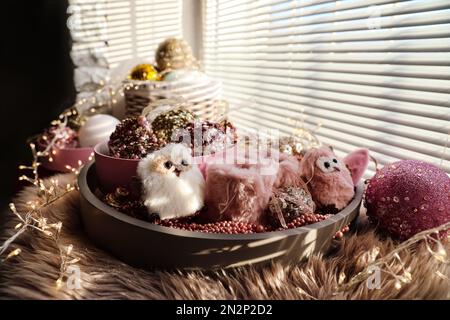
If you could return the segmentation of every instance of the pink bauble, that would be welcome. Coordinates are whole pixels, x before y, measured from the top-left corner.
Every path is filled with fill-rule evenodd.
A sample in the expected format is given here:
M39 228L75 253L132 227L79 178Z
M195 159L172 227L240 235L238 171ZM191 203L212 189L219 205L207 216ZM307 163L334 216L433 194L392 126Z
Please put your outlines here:
M419 232L436 227L450 221L450 178L444 171L433 165L421 161L409 160L402 160L386 166L378 172L369 182L365 196L365 204L369 218L373 222L381 229L386 231L396 238L404 240Z

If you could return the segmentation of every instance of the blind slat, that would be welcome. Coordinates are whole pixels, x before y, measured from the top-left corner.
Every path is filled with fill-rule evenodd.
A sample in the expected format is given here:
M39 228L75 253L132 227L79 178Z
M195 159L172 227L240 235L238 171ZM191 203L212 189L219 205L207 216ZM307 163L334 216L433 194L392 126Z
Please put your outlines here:
M223 53L213 54L205 52L204 57L206 60L213 59L217 59L220 61L226 61L231 64L242 64L246 65L257 64L266 64L266 66L283 62L284 64L302 62L311 62L309 63L321 62L352 63L359 64L363 63L399 65L405 64L414 65L425 65L450 66L449 52L380 52L338 53L328 54L330 53L298 53L284 52L267 54L263 52L247 53Z
M157 45L166 38L172 36L179 37L181 33L181 13L182 6L180 0L101 0L97 1L71 0L71 14L69 26L73 37L72 56L76 55L89 54L103 55L107 60L110 68L114 68L122 61L133 59L152 59Z
M311 25L297 26L286 25L280 27L268 22L264 24L259 24L257 28L245 29L239 28L240 32L229 33L223 34L219 33L210 36L206 35L205 38L208 41L212 40L215 41L219 40L228 41L238 39L246 39L270 37L280 37L294 35L304 35L317 34L329 32L342 32L356 30L364 30L366 33L368 28L372 22L366 18L356 20L352 20L330 23L324 23ZM449 23L449 16L450 9L445 10L432 11L424 15L421 13L416 13L405 15L385 16L376 19L377 28L381 29L394 28L412 26L417 26L431 24ZM450 2L448 7L450 8Z
M449 107L450 105L449 95L445 93L431 92L407 89L398 89L394 90L387 85L383 87L366 84L346 83L341 81L341 77L335 78L335 81L322 79L318 80L307 79L283 78L270 76L249 74L243 74L231 75L227 72L210 72L221 79L230 80L234 83L239 84L249 84L254 86L256 80L259 89L274 90L284 90L288 84L297 90L296 95L304 91L319 90L331 91L341 93L348 93L357 95L390 98L388 99L407 101L426 104ZM445 87L441 90L448 90L449 87Z
M243 1L207 0L203 28L204 40L203 61L208 74L223 81L223 94L230 102L230 117L239 127L280 129L284 134L290 134L294 125L285 119L306 115L305 125L312 129L319 121L324 125L317 133L324 143L332 143L340 153L347 153L357 147L368 147L381 164L404 158L430 161L450 172L450 155L443 153L450 129L450 3L445 0L381 1L373 0L326 1L285 1L274 4L264 1Z
M322 123L329 121L333 121L342 125L359 126L364 121L364 128L380 132L384 132L389 134L411 139L414 141L418 140L439 146L445 143L446 139L446 134L437 134L430 136L429 131L419 128L408 126L383 119L379 120L376 116L367 119L367 114L363 115L364 109L363 107L356 115L348 113L342 114L339 108L343 105L333 105L327 104L327 101L317 101L314 108L304 108L305 111L302 114L322 119ZM299 104L287 103L281 100L277 100L273 98L269 98L262 96L250 100L248 95L237 92L231 100L251 107L258 110L261 105L272 108L271 112L275 112L277 108L283 108L283 115L288 115L293 119L299 112Z
M448 8L448 1L444 0L427 1L419 0L382 4L375 4L357 9L342 11L338 11L331 13L319 15L312 15L308 16L302 15L298 18L292 11L288 12L284 15L279 15L275 16L258 14L254 16L247 15L244 19L237 19L236 17L232 20L226 22L222 22L215 16L210 20L206 19L205 23L207 27L210 26L220 26L221 30L207 30L204 32L212 31L220 34L224 34L233 32L237 29L244 27L250 30L262 23L268 22L272 22L275 26L284 27L306 25L313 25L323 23L328 23L367 18L373 17L378 22L378 18L403 14L422 12Z
M335 145L339 145L341 142L345 142L354 146L358 145L368 147L373 152L377 152L380 156L381 160L387 156L397 159L411 159L430 162L438 165L440 164L437 158L433 157L417 152L411 151L394 146L391 144L385 144L379 141L374 141L371 139L362 138L358 136L353 132L349 134L345 133L341 130L337 131L324 127L317 132L318 137L326 137L335 139L336 143ZM256 128L267 128L268 126L273 127L275 122L279 128L283 128L283 132L287 134L292 133L289 126L286 125L286 118L278 119L274 120L273 115L269 117L260 113L251 115L244 113L240 113L238 118L243 118L253 122L252 123L251 127ZM450 166L446 163L449 161L444 161L443 170L450 171ZM311 127L314 124L305 119ZM259 120L253 120L256 115Z
M226 68L234 72L242 72L260 74L268 74L292 77L296 77L297 73L301 77L309 77L307 73L301 73L304 71L343 72L344 73L358 74L365 73L363 74L383 75L403 77L423 78L450 79L450 66L408 65L380 64L348 63L342 63L328 62L324 63L308 62L285 62L274 61L268 64L264 61L253 60L244 62L238 61L227 61L227 65L217 65L222 68Z

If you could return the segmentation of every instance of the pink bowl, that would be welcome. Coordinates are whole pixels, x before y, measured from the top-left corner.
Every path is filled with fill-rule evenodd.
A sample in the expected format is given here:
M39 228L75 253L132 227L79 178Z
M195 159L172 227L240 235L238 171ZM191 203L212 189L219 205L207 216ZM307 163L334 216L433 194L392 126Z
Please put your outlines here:
M96 145L94 148L96 171L100 186L103 191L108 192L115 190L116 187L123 186L129 186L136 174L137 167L140 160L138 159L130 159L116 158L109 155L108 142L103 142Z
M109 150L107 142L98 143L94 148L95 160L96 168L96 172L101 189L105 192L109 192L120 186L129 186L136 175L137 167L140 159L130 159L116 158L109 155ZM224 153L215 153L217 154L195 157L193 159L194 163L196 163L205 177L206 167L208 163L213 162L224 155Z
M75 148L53 149L51 157L54 160L50 162L48 157L41 159L42 166L47 169L52 171L63 172L70 172L72 171L66 167L69 166L72 168L77 168L80 166L79 163L80 160L83 164L89 161L89 159L93 154L93 148L89 147L90 148Z

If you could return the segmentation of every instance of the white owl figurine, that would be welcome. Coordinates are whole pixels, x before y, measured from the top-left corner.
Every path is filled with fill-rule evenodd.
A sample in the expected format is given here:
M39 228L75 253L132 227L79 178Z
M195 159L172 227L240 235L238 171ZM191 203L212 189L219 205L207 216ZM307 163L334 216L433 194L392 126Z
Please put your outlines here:
M149 214L158 214L161 219L167 219L178 218L188 216L193 214L202 208L204 204L204 187L205 181L197 165L192 163L191 149L181 144L168 144L163 148L150 154L139 162L137 173L141 180L143 188L143 197L144 203L148 210Z

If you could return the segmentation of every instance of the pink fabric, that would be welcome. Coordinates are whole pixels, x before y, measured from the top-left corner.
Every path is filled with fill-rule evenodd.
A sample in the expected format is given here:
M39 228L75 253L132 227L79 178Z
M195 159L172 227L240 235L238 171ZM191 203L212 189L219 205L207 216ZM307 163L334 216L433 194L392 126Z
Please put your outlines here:
M279 163L279 167L277 177L274 186L276 188L281 188L291 186L299 187L304 185L303 181L300 174L300 162L297 157L293 156L289 156L281 153L279 158L280 162Z
M229 220L253 223L257 223L261 220L270 198L272 194L272 189L277 178L278 168L278 163L266 157L263 162L259 162L256 164L208 164L207 169L205 190L205 204L207 208L206 212L202 213L203 218L208 221Z

